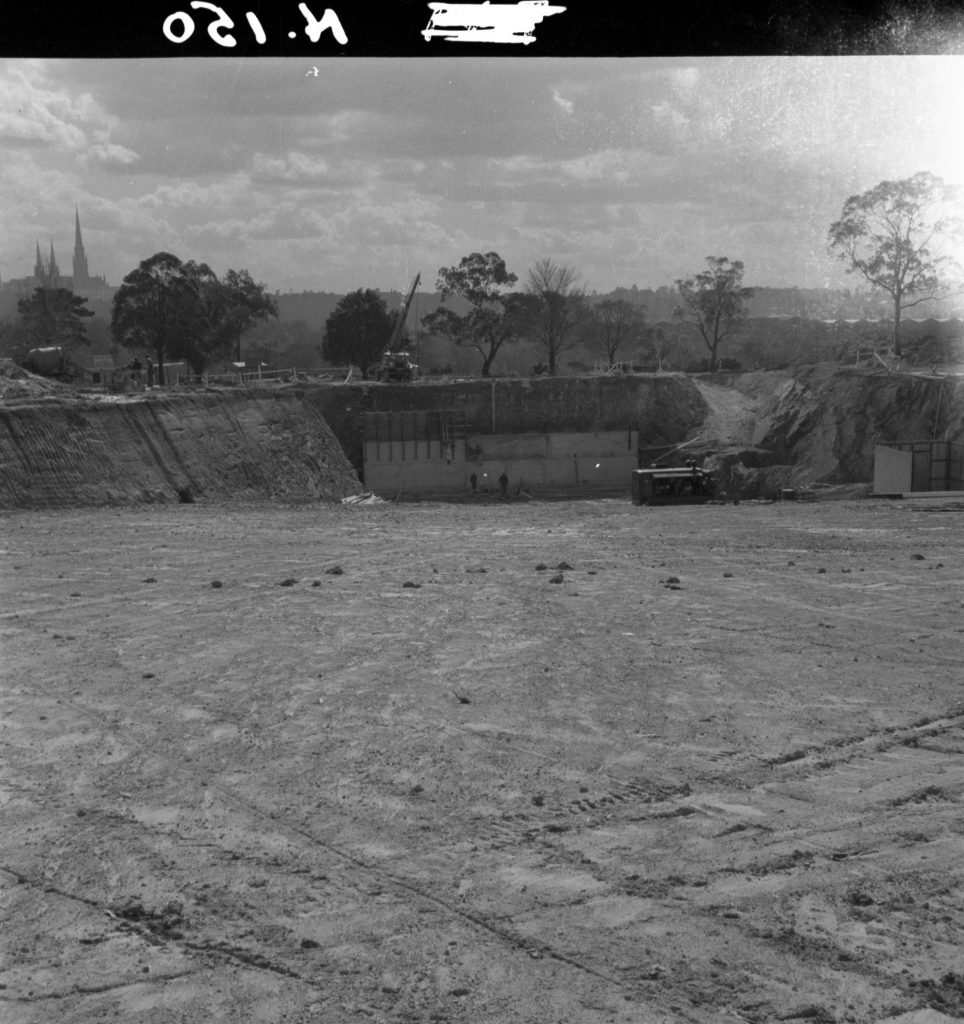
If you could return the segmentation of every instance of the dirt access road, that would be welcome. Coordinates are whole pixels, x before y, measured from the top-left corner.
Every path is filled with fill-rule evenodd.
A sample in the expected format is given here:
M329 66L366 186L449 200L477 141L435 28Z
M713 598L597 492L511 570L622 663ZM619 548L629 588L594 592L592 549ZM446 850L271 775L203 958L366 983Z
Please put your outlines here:
M11 1024L130 1022L566 1022L875 1021L941 1021L964 1016L964 687L964 508L958 503L865 501L645 509L620 501L443 506L179 506L3 515L1 525L3 666L0 873L0 1019Z

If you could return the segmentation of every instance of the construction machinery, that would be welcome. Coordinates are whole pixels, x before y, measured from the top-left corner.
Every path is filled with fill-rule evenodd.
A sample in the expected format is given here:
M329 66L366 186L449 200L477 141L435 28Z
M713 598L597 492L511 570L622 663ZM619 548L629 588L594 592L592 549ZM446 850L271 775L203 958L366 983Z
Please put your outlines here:
M391 383L409 382L418 377L418 366L411 361L409 352L397 348L402 336L408 312L420 279L420 274L417 272L398 312L394 326L385 351L374 373L376 380Z
M41 347L31 349L28 353L22 364L24 368L36 374L47 377L64 379L70 375L70 370L63 349L59 347Z
M716 501L725 501L725 495L718 493L712 473L692 464L683 466L665 467L655 467L634 470L632 476L632 504L637 505L700 504Z

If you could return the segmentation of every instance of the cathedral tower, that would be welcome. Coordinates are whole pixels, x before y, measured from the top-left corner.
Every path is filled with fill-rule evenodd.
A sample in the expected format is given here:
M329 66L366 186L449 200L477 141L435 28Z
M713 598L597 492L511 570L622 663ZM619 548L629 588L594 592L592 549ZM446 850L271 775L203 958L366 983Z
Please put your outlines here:
M56 262L53 243L51 239L50 248L50 255L48 267L48 272L50 280L51 286L55 287L59 287L59 269Z
M41 254L38 241L34 274L35 286L46 287L59 287L59 269L57 265L53 243L51 239L49 258L45 261Z
M79 218L79 213L75 206L75 242L73 256L73 289L86 288L89 281L89 273L87 259L84 249Z

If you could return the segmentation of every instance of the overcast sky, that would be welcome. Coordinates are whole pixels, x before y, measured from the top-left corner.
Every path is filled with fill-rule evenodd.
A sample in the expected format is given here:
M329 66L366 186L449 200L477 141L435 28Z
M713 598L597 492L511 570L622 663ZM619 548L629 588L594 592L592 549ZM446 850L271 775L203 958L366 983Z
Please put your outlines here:
M309 59L0 60L0 275L4 280L32 273L36 243L46 252L52 238L60 269L70 274L75 203L80 213L90 271L117 285L140 261L161 250L208 263L217 273L244 268L273 291L405 289L417 270L430 290L440 269L475 251L500 253L521 281L532 263L544 257L576 267L586 287L606 292L617 286L659 287L699 271L707 254L744 260L748 286L855 285L826 254L826 231L847 197L885 180L927 170L964 185L964 56L861 56L822 58L678 58L330 59L313 66Z

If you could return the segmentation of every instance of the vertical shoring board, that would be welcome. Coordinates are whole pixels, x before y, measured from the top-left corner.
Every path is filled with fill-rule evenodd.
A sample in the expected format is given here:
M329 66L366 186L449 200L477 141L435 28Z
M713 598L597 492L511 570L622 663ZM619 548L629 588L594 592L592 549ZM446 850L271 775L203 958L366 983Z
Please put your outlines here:
M948 442L948 463L949 469L948 490L964 490L964 444L957 442Z

